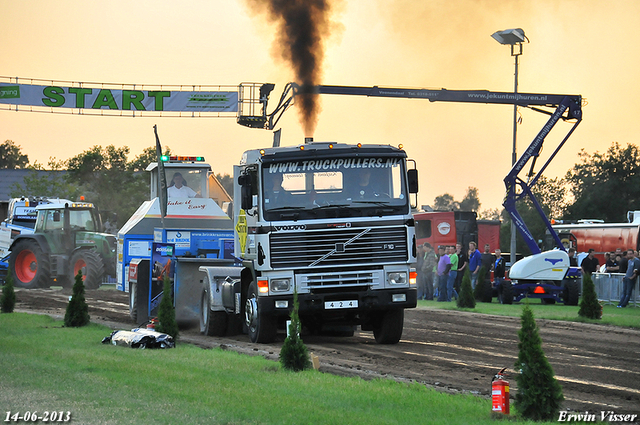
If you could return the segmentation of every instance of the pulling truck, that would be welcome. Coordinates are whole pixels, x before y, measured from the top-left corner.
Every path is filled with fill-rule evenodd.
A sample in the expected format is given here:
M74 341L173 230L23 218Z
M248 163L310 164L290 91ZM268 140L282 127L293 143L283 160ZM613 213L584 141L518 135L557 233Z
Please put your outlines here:
M304 326L312 330L360 325L363 330L373 331L376 342L386 344L398 343L403 331L404 309L416 307L417 291L410 265L416 261L416 240L409 195L417 192L417 169L407 169L406 153L402 149L384 145L356 145L308 141L298 146L245 151L239 166L234 166L235 255L242 260L239 279L218 280L219 286L204 287L203 298L205 307L213 305L218 293L224 310L203 308L204 319L216 321L216 328L222 329L230 314L241 312L251 341L264 343L274 341L278 327L283 326L292 309L295 291L299 301L299 315ZM215 267L202 267L210 278L216 274Z

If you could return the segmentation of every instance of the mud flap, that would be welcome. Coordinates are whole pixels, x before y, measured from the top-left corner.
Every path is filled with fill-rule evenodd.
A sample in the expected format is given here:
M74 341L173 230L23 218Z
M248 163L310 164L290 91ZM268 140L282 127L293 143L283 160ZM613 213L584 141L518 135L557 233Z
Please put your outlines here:
M131 331L120 330L112 332L111 336L105 337L102 341L103 344L111 344L119 346L123 346L142 349L148 348L151 349L158 348L162 349L167 348L175 348L174 338L167 334L146 329L136 328Z

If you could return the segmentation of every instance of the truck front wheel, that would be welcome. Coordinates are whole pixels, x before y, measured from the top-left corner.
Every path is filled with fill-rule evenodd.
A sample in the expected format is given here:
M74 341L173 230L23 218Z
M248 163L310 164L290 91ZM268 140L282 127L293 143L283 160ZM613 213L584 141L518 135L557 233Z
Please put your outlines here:
M249 285L245 307L245 324L246 324L251 342L256 343L269 343L274 341L277 333L277 324L275 318L262 314L259 310L257 295L258 293L256 284L253 282Z
M75 277L81 269L84 283L86 289L98 289L102 282L104 271L104 265L101 257L95 250L87 249L83 249L78 251L77 251L72 255L69 269L72 274L71 278L75 283Z
M11 252L9 263L13 274L14 281L16 286L31 289L50 286L50 266L48 256L44 254L38 243L34 240L25 239L18 242Z
M402 335L404 319L404 309L394 309L384 312L379 322L374 326L373 331L375 339L378 344L394 344L398 343Z

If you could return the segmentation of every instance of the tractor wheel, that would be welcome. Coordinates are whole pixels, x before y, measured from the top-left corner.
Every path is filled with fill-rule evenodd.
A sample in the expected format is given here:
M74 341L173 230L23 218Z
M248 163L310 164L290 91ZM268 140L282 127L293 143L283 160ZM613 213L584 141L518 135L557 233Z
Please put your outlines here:
M501 304L513 304L513 287L510 281L503 281L500 287L498 292L499 300Z
M79 271L82 271L84 284L86 289L98 289L101 285L104 274L104 265L101 257L95 250L89 249L83 249L78 251L77 251L72 255L69 267L71 274L71 278L75 283L75 277Z
M402 335L404 319L404 309L393 309L385 312L380 319L380 322L374 326L373 331L375 339L378 344L394 344L398 343Z
M269 343L275 340L277 332L277 323L274 317L270 317L263 314L259 311L257 296L258 292L256 283L254 281L249 285L245 307L245 324L246 324L251 342L256 343Z
M215 336L220 337L225 336L227 331L228 319L226 311L213 311L211 308L211 302L208 291L204 290L202 293L200 311L200 332L208 336Z
M563 294L563 300L565 305L570 305L574 306L578 305L579 301L579 285L578 280L572 279L566 282L565 288Z
M25 239L19 241L11 252L9 264L13 274L14 281L16 286L31 289L50 286L50 265L48 255L44 254L39 244L34 239Z

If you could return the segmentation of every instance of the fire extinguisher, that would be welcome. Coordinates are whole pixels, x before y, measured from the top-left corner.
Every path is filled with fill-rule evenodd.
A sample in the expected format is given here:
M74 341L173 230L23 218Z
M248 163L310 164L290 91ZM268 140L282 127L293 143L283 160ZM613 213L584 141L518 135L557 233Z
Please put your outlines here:
M492 380L492 411L496 412L500 412L504 414L509 414L509 382L503 379L504 377L506 368L504 368L496 374Z

